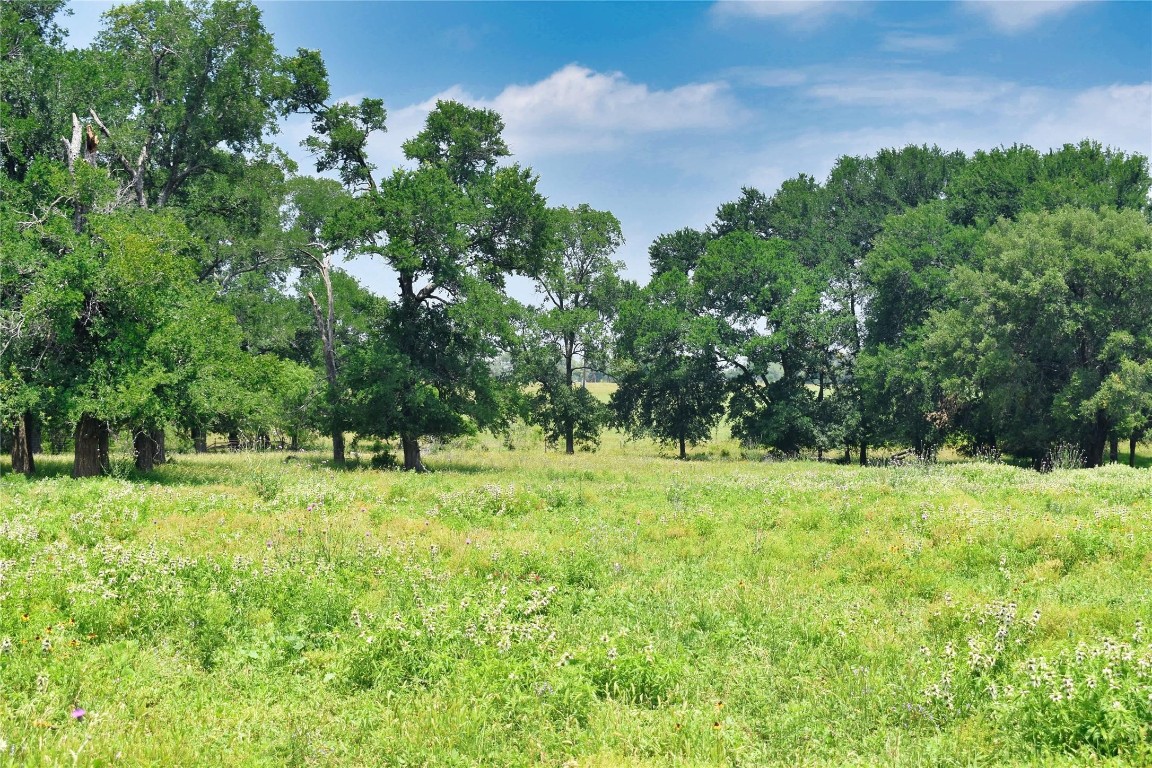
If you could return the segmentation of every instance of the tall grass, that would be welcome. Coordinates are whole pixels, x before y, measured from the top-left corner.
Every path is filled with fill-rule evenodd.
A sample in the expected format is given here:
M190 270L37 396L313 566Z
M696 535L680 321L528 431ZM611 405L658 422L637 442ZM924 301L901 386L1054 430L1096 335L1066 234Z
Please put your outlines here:
M1040 473L995 463L923 464L878 468L720 460L723 445L700 452L714 461L679 462L660 457L652 445L609 439L598 455L509 451L496 440L442 449L429 457L433 475L330 469L318 455L286 463L277 455L181 456L151 476L72 481L45 459L46 479L3 478L0 486L0 760L13 764L316 765L858 765L1150 764L1152 755L1152 473L1123 467Z

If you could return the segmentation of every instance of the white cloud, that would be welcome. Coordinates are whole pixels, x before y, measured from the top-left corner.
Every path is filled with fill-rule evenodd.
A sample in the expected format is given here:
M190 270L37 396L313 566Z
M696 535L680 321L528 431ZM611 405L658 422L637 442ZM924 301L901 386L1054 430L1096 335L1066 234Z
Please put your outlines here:
M863 2L841 2L829 0L721 0L712 6L711 13L715 20L722 23L751 19L782 21L795 28L814 30L835 16L858 16L867 5Z
M552 205L585 203L614 212L624 224L628 242L618 255L629 264L628 276L644 281L647 275L646 247L656 235L685 226L705 226L721 203L737 198L741 186L752 185L771 195L783 180L804 172L823 180L839 155L870 155L882 148L924 143L967 152L1023 142L1043 151L1088 137L1123 151L1152 155L1152 82L1104 85L1077 90L1027 85L993 77L959 76L926 70L862 71L828 67L731 70L715 82L660 89L631 81L619 73L600 73L572 64L533 84L507 86L489 98L477 98L456 85L420 102L389 110L387 134L372 137L368 153L382 176L404 163L400 143L417 133L439 97L498 110L508 126L505 134L516 159L540 173L540 188ZM306 120L295 118L284 127L283 144L295 144L307 131ZM377 265L368 264L363 274L377 291L393 288Z
M1025 132L1037 148L1057 146L1085 138L1091 138L1128 152L1138 152L1146 156L1152 155L1152 82L1133 85L1113 85L1088 89L1064 98L1057 97L1050 100L1028 125Z
M986 106L978 120L965 111L930 113L918 111L892 115L895 119L885 124L861 122L859 127L837 130L813 131L777 142L748 160L748 174L788 157L789 176L802 171L823 179L838 156L874 154L880 148L933 143L946 150L960 149L968 153L1016 143L1027 144L1043 152L1088 138L1128 153L1152 154L1152 136L1147 129L1152 123L1152 82L1135 85L1112 85L1075 92L1001 85L1012 95L999 106Z
M863 73L846 76L838 74L827 75L807 90L809 94L825 101L851 107L873 107L912 113L933 113L941 110L966 112L973 114L1003 109L1006 104L1018 96L1019 88L1013 84L986 78L945 75L923 71Z
M402 161L398 144L421 129L425 117L439 99L452 99L477 107L495 109L506 123L505 139L516 156L537 157L547 154L575 154L611 151L625 147L641 136L691 131L719 132L735 124L742 113L724 81L690 84L659 91L631 81L619 72L602 73L572 63L537 83L507 86L493 98L477 98L456 85L420 103L388 111L388 139L375 138L373 149L382 153L381 168L386 160L394 165Z
M693 83L666 90L652 90L647 85L630 82L622 73L601 73L576 65L568 65L539 83L509 86L493 99L482 103L503 115L508 128L510 141L523 141L534 151L569 151L616 148L628 139L639 135L690 130L716 130L726 128L734 122L738 108L723 82Z
M1034 28L1046 20L1062 16L1085 0L968 0L963 5L968 11L984 17L997 31L1007 34L1017 34Z
M992 78L944 75L931 72L864 73L850 77L824 72L804 92L829 103L830 108L874 108L882 111L884 116L867 118L862 114L857 119L875 127L905 123L906 142L944 142L953 136L958 142L954 146L967 149L988 148L1002 143L1027 142L1041 151L1088 137L1127 151L1148 155L1152 150L1152 83L1106 85L1077 91L1025 85Z
M958 43L957 38L950 36L928 35L920 35L901 32L887 34L881 44L880 49L891 52L924 53L946 53L956 50Z

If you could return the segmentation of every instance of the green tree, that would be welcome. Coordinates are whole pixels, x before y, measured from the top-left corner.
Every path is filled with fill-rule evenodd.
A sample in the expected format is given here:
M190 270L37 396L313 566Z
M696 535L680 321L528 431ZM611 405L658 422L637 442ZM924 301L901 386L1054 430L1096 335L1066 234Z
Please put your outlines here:
M950 185L950 181L965 165L963 153L942 151L938 147L910 146L901 149L884 149L871 157L840 157L822 188L821 216L815 228L821 240L816 252L828 287L822 299L828 331L826 338L830 357L835 359L839 383L836 397L847 403L845 433L858 447L860 464L866 464L869 445L877 436L866 401L870 399L856 368L867 339L864 319L869 296L862 269L887 218L939 198Z
M674 270L686 275L691 275L699 261L706 252L710 234L689 228L684 228L675 232L659 236L649 247L649 262L653 274L657 276Z
M857 366L863 410L868 414L873 440L911 445L919 456L930 456L946 435L947 422L936 407L942 394L932 377L922 341L924 325L931 311L947 308L954 269L962 263L978 269L983 240L978 229L951 224L943 201L932 201L886 219L861 267L867 299L864 321L866 335Z
M781 238L761 239L748 232L736 231L712 241L694 273L693 283L699 295L710 347L733 375L729 413L735 436L792 453L804 447L817 445L816 394L807 387L820 362L812 331L820 309L821 287L814 274L800 263L791 244Z
M5 116L5 170L6 200L19 200L19 214L4 240L24 262L17 292L5 292L4 318L22 329L5 372L5 388L21 390L46 418L70 419L77 424L75 474L92 474L105 465L108 429L131 420L142 470L163 446L157 439L187 395L195 365L179 352L205 347L191 340L175 341L181 332L230 332L217 325L210 293L195 286L216 273L221 262L238 258L213 252L220 244L246 241L244 226L278 220L275 195L261 197L262 182L280 173L275 155L259 145L292 89L254 7L247 3L186 4L146 2L110 10L95 46L84 52L58 52L58 34L49 22L58 4L6 4L4 31L22 39L18 59L30 53L36 89L26 94L25 79L6 79L14 97ZM71 113L71 138L64 141L65 165L51 161L42 134L58 137L68 129L66 109L86 113L84 120ZM245 194L214 208L223 175ZM241 207L254 203L262 213L239 226ZM38 32L42 45L27 44L29 30ZM17 25L9 27L9 10L16 7ZM212 243L191 234L190 223ZM121 204L127 194L137 212Z
M1083 450L1088 466L1100 465L1108 435L1139 422L1139 408L1131 405L1141 385L1131 366L1143 367L1152 356L1152 224L1138 211L1068 209L1023 215L1018 222L1003 221L989 231L986 240L987 255L983 270L959 268L956 288L958 308L932 313L926 340L939 361L937 375L944 384L947 396L969 413L970 425L993 433L999 446L1039 463L1048 448L1059 439L1073 442ZM1118 397L1119 392L1131 390L1132 397Z
M285 77L270 34L263 27L258 9L250 2L183 3L143 0L108 10L94 46L105 72L103 84L88 112L107 140L100 151L110 157L140 208L164 207L189 179L209 171L224 148L238 153L256 149L265 133L274 130L276 115L284 110Z
M337 181L307 178L298 178L291 183L291 206L295 239L292 245L302 267L315 277L318 291L306 287L303 292L310 304L320 342L327 389L328 432L331 436L334 464L343 464L345 459L344 434L347 420L345 399L338 364L337 305L334 287L333 255L353 246L352 231L344 222L344 212L356 204L351 195Z
M724 411L726 384L715 354L697 323L697 308L692 285L683 273L673 270L654 277L650 284L622 304L616 325L617 341L613 375L619 385L609 401L617 423L632 435L650 435L661 442L677 445L680 459L687 459L687 446L706 441Z
M537 291L544 296L544 306L534 317L535 333L530 344L534 354L521 356L528 378L537 385L533 411L551 441L563 439L566 453L573 453L578 439L585 444L597 443L604 409L584 390L575 393L575 371L606 370L610 341L610 322L616 311L621 263L611 259L623 241L620 223L610 212L597 211L583 204L573 209L563 207L550 210L554 248L536 279Z
M358 243L358 252L380 256L397 276L398 298L376 325L373 341L377 348L357 357L361 370L376 370L373 400L378 410L361 409L360 432L401 438L406 469L421 471L420 436L448 437L502 422L505 399L489 363L499 349L511 344L513 305L502 292L507 274L535 275L542 269L549 243L547 208L530 170L499 162L510 153L502 137L503 124L496 113L441 100L427 118L424 130L404 144L405 154L418 165L414 170L398 170L378 183L372 179L372 168L364 153L366 134L383 127L383 106L364 102L355 110L316 107L314 125L322 129L307 142L323 166L338 170L346 183L361 191L344 221Z
M1023 213L1073 206L1095 210L1112 209L1147 210L1150 181L1146 158L1101 147L1099 143L1086 140L1075 145L1069 144L1043 155L1032 147L1020 145L977 152L947 187L947 205L951 219L958 224L986 229L1000 219L1015 219Z

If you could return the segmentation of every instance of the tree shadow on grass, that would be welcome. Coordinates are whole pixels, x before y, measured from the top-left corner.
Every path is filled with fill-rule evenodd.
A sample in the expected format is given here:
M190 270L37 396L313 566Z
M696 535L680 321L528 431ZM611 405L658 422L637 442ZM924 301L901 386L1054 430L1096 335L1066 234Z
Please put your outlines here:
M366 459L352 459L341 465L332 464L330 456L320 453L240 453L225 454L171 454L168 462L147 473L137 471L128 456L114 456L112 471L103 477L114 477L134 483L172 487L182 486L249 485L253 482L253 472L269 473L286 472L301 468L314 471L378 473L399 472L404 470L375 468ZM498 468L474 462L444 456L432 458L428 463L429 473L453 473L473 475L491 474L503 471ZM36 471L29 481L72 477L73 459L70 455L36 455ZM0 467L5 478L11 475L10 461L2 461ZM244 465L246 458L257 466Z
M130 456L114 454L110 471L101 477L121 479L133 483L166 486L248 485L252 482L251 468L242 464L244 454L171 454L168 462L147 473L137 471ZM34 456L36 470L29 482L72 477L73 459L70 455L38 455ZM277 464L269 459L264 459L263 471L276 470ZM10 477L10 460L0 463L5 478ZM322 462L318 459L307 464L319 467ZM263 456L267 454L250 454L250 456Z

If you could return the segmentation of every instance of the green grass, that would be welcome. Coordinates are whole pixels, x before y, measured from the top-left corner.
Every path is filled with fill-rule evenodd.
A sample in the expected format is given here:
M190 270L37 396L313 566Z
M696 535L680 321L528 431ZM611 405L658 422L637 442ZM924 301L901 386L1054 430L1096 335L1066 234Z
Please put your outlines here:
M1040 474L1010 466L962 463L883 468L738 461L738 448L722 441L684 464L661 456L652 444L607 437L600 452L569 457L543 450L525 432L515 452L485 439L429 454L430 475L330 469L318 453L285 463L282 455L183 456L143 480L119 465L121 477L73 482L63 458L40 457L44 478L3 477L0 487L0 763L27 765L812 765L1148 765L1152 749L1152 472L1121 467Z

